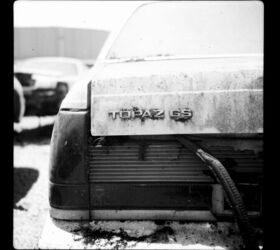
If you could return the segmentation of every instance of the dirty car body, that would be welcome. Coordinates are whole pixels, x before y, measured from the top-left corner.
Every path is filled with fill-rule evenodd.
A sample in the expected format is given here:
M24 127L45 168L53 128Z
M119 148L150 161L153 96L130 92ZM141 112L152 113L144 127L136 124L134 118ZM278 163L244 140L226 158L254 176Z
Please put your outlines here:
M199 9L194 1L186 2L177 2L149 3L138 8L127 21L123 28L109 39L100 54L95 66L87 76L74 86L62 103L53 131L51 146L50 177L50 196L51 216L58 219L72 220L91 219L137 219L188 220L209 221L232 216L230 209L225 201L221 187L200 159L176 139L178 136L190 139L222 162L232 177L242 194L250 216L260 216L262 209L262 182L263 86L262 27L263 11L261 2L201 2Z
M14 72L15 77L19 80L23 87L27 110L26 109L26 114L48 115L57 113L59 109L61 102L69 90L78 78L87 70L85 65L80 60L72 58L56 57L35 57L33 58L25 59L15 67Z

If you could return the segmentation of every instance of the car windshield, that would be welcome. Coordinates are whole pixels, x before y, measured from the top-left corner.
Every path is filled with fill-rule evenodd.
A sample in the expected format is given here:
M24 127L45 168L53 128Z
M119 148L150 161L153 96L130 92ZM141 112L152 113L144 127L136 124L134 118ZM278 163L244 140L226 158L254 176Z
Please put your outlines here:
M42 71L46 71L58 73L62 75L75 75L79 72L77 72L77 67L75 63L66 62L62 62L45 60L30 60L26 61L20 66L26 68L30 68Z
M137 10L128 21L118 36L105 59L142 58L158 56L195 56L214 55L237 54L258 54L263 52L263 6L261 2L253 1L237 1L233 2L213 1L202 1L204 2L190 1L188 2L183 1L179 2L163 2L143 5Z

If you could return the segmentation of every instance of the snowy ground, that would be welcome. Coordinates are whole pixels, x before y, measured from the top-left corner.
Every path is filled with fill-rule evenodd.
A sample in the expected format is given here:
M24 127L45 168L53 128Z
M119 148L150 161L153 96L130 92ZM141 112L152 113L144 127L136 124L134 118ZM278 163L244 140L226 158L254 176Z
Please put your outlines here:
M50 139L54 117L45 117L39 119L38 117L25 117L20 125L21 133L14 136L14 207L13 211L14 215L13 244L16 249L30 249L37 248L38 242L42 232L48 212L48 167L49 159Z
M228 250L239 249L242 245L242 241L238 232L238 229L234 223L191 223L167 222L160 224L150 221L94 221L90 223L64 222L53 220L48 217L39 245L43 249L135 249L193 249L208 250L213 249Z

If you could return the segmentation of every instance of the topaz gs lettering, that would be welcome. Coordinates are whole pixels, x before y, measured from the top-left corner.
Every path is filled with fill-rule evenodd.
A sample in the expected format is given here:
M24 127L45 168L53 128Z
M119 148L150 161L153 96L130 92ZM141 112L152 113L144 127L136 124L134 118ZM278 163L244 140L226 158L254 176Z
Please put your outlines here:
M118 118L122 120L130 120L137 119L137 118L142 120L149 119L153 119L155 120L160 119L164 119L165 117L165 111L161 109L137 109L133 108L135 109L125 109L117 111L109 111L108 114L110 118L114 120ZM179 109L181 108L177 109L169 110L169 114L170 118L175 120L176 121L185 121L189 119L193 116L193 113L191 109L187 108Z
M191 118L193 114L191 110L188 108L184 108L186 109L181 109L171 110L170 113L170 118L176 120L176 121L180 120L185 121Z

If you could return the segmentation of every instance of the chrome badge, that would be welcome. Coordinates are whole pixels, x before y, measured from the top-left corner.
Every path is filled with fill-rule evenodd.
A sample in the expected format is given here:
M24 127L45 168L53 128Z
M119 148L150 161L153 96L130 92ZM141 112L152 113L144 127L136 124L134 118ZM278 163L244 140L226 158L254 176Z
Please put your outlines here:
M122 109L118 111L109 111L108 114L113 120L117 119L118 117L123 120L129 120L136 119L138 118L142 120L149 119L153 119L155 120L160 119L164 119L165 117L165 111L160 109L142 109L135 108L131 109ZM191 109L187 108L179 109L181 108L172 110L168 111L170 118L175 120L176 121L185 121L189 119L193 116L193 113Z
M192 110L189 109L189 108L185 108L183 109L171 110L170 113L170 118L175 120L178 121L185 121L191 118L193 114Z

